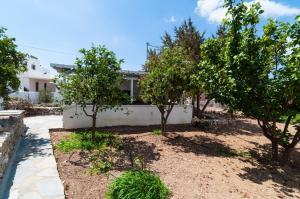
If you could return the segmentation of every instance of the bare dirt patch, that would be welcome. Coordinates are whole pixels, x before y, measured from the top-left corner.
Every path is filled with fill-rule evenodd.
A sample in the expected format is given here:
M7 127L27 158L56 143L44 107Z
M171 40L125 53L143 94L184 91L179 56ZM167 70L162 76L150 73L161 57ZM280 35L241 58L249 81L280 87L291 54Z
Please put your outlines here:
M152 134L154 127L130 127L106 128L106 130L121 134L124 140L124 145L123 152L128 155L131 152L144 157L149 169L158 173L162 179L172 191L172 199L229 198L300 198L300 157L299 148L293 153L293 165L284 167L273 166L268 159L269 155L270 142L262 135L260 129L253 120L245 119L239 119L235 123L216 131L202 131L187 125L180 126L176 125L169 128L168 137L158 136ZM72 163L68 161L70 155L55 150L55 155L58 165L58 169L65 188L66 197L74 199L95 198L95 199L102 198L109 183L114 177L104 175L89 175L87 172L89 163L81 159L85 155L77 151L72 157ZM51 132L51 138L54 145L71 132ZM118 176L125 170L131 168L127 161L123 166L112 171L113 175ZM231 151L241 152L236 154Z

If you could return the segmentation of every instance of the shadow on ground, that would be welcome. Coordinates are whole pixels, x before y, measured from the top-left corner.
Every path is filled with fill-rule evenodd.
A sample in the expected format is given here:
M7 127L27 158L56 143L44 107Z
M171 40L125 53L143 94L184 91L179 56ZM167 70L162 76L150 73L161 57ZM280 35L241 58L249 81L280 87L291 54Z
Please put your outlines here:
M210 133L226 135L254 135L261 134L261 130L257 124L254 124L245 119L231 119L228 124L218 126L218 128L204 128L194 127L190 124L168 124L165 130L169 133L192 132L197 132L201 131ZM123 126L109 127L105 127L97 128L98 131L108 131L120 134L139 134L152 132L155 130L160 129L160 125L152 125L150 126ZM92 129L88 128L83 128L81 129L77 129L67 130L74 132L87 131ZM63 129L53 129L50 131L63 131Z
M120 171L131 169L135 167L134 162L134 158L141 158L144 165L150 164L160 159L160 154L156 148L156 145L145 141L140 141L133 137L126 137L122 139L122 144L118 152L111 157L114 159L114 169ZM76 151L71 153L69 157L69 162L74 165L83 167L87 169L90 165L89 158L93 156L96 157L97 155L97 151Z
M11 169L9 173L8 180L6 181L11 182L13 182L14 176L15 178L17 166L23 162L24 161L31 157L46 157L51 156L51 149L47 148L50 146L47 144L51 143L50 139L43 138L39 137L35 134L31 133L29 129L26 125L24 128L25 133L24 134L21 138L17 151L16 151L14 156L11 160ZM7 199L11 197L9 196L10 192L8 191L3 195L4 199ZM9 189L11 185L10 183L9 187Z
M251 164L243 168L241 172L237 175L244 180L249 180L257 184L261 184L270 180L273 182L273 188L277 193L283 197L294 197L293 193L298 189L300 192L300 155L299 151L295 150L291 157L293 157L290 165L282 166L277 163L272 162L269 157L271 157L271 144L259 145L257 142L254 148L249 150L249 157L241 157L238 155L236 156L230 152L234 150L227 146L225 142L215 137L211 138L200 135L189 137L180 134L176 134L171 137L168 137L164 142L165 144L173 146L176 152L193 153L197 155L201 155L219 157L237 158L241 161L249 163Z
M196 154L197 155L216 156L220 156L227 157L226 153L221 153L224 152L233 150L230 147L226 146L224 142L223 141L216 138L212 139L202 135L196 135L191 137L187 137L179 134L176 134L164 140L164 143L168 145L172 145L174 150L177 152L192 153Z
M20 161L29 157L34 157L38 156L40 157L51 156L51 152L48 147L46 149L45 145L46 146L51 142L50 139L42 138L41 138L34 134L28 133L23 139L21 142L20 147L21 153L19 153L22 158Z
M259 128L257 124L252 123L248 120L242 119L237 119L232 123L217 129L205 129L201 130L190 125L168 125L167 132L168 130L167 137L160 137L161 141L167 146L171 146L176 152L193 153L197 155L201 155L215 157L237 158L241 161L249 163L241 171L238 175L241 179L251 181L257 184L261 184L267 181L272 181L272 187L282 198L293 197L296 189L300 190L300 155L299 150L294 152L293 157L293 164L289 166L279 166L278 164L274 164L269 160L271 146L268 144L262 145L254 141L247 140L245 136L262 135L261 129ZM132 168L132 157L139 156L143 157L146 164L151 164L160 159L160 152L155 144L137 139L138 136L133 135L124 138L123 143L123 155L119 161L116 168L118 170L126 170ZM249 157L241 157L238 153L237 155L230 153L234 150L228 146L225 141L218 138L218 135L229 136L233 136L244 135L244 137L238 139L244 139L244 141L251 143L254 147L248 150ZM148 133L160 128L160 126L136 127L123 126L119 127L100 128L97 130L114 132L120 134L135 134ZM195 135L191 136L186 136L185 132L195 132ZM206 136L203 132L213 134L217 136ZM202 131L202 133L196 133Z
M295 189L298 189L298 193L300 190L300 155L299 150L294 150L291 156L291 162L288 164L283 166L276 162L270 161L271 153L271 144L265 144L263 145L258 145L250 151L252 157L254 157L257 161L255 162L247 160L244 160L252 163L252 166L244 167L239 175L242 179L251 181L257 184L261 184L267 181L271 180L273 183L273 187L276 192L283 197L294 197L293 193L295 193Z

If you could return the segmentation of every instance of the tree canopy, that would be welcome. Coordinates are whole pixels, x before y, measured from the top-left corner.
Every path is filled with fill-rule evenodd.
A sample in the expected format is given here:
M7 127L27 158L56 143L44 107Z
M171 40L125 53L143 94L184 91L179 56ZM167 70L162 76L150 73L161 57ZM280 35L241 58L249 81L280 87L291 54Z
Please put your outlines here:
M204 58L200 63L199 78L204 79L204 89L208 91L209 95L233 109L241 111L246 115L257 119L259 124L262 128L264 135L272 142L273 158L277 160L278 154L278 145L284 147L288 153L300 140L300 130L295 134L291 134L288 129L290 119L300 112L300 77L299 30L300 24L298 20L293 24L285 23L274 20L268 20L267 24L263 27L263 34L258 34L260 17L263 11L258 3L254 3L248 7L243 3L235 3L231 0L225 0L228 11L228 17L224 22L226 33L225 38L213 38L206 41L202 48ZM284 129L279 129L276 125L276 123L282 115L288 115L287 121Z
M183 92L185 88L187 81L182 74L186 72L184 70L189 63L185 61L183 57L182 48L178 47L174 48L166 48L161 51L155 61L151 59L147 61L151 62L149 64L154 66L152 70L140 81L141 93L143 100L149 103L157 106L161 114L161 129L163 134L164 132L168 117L172 110L174 105L180 101Z
M0 27L0 82L0 97L7 98L9 93L13 91L18 89L20 85L20 81L17 75L22 72L25 72L27 68L26 67L25 61L26 55L22 53L17 50L17 46L15 43L15 39L13 38L8 37L5 33L6 29Z
M120 66L123 60L118 60L113 52L108 50L105 46L92 46L91 49L81 49L80 52L82 57L76 59L76 67L73 73L68 75L64 75L59 79L58 84L65 103L70 104L74 103L80 106L86 115L92 118L93 123L92 126L95 131L96 123L97 113L109 109L111 109L121 104L125 97L124 98L125 93L120 90L120 86L124 79L120 72ZM87 105L92 105L92 111L86 111Z

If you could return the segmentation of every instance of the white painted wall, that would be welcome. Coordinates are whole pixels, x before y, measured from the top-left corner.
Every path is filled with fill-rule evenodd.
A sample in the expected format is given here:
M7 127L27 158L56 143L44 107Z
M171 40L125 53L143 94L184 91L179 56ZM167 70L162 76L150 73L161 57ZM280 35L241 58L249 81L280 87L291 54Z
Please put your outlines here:
M37 104L38 102L38 97L39 93L37 92L28 92L19 91L9 94L10 97L14 97L22 99L29 101L34 104Z
M160 113L156 106L146 105L123 105L121 110L116 111L112 110L108 110L104 112L98 114L96 126L98 127L113 126L138 126L159 125L161 117L160 118ZM92 119L84 114L80 107L76 107L76 105L64 107L63 116L63 128L68 129L84 128L92 126ZM173 109L170 115L167 124L183 124L190 123L192 118L192 106L176 105ZM90 113L92 105L87 107L87 112Z

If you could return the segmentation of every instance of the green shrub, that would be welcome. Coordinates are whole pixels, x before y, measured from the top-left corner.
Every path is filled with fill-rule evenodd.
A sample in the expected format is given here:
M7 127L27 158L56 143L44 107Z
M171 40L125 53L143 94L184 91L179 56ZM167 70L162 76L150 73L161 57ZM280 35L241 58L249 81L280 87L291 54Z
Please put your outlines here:
M107 173L111 170L113 166L111 162L99 159L93 159L95 160L91 160L91 165L89 171L90 174L94 174Z
M43 90L39 91L39 103L52 103L53 101L53 96L51 92L45 89L46 90Z
M105 148L98 149L96 153L90 153L90 155L88 158L88 159L90 163L90 167L88 171L90 175L95 174L99 174L103 173L108 174L109 171L113 168L115 164L115 160L119 157L120 154L118 149L117 148L109 147L103 147Z
M230 157L248 157L250 156L249 152L241 151L233 149L220 148L216 150L218 151L217 152L223 155L223 156Z
M157 175L149 171L144 171L136 170L134 171L128 171L124 173L118 178L112 182L107 191L106 195L106 199L165 199L169 198L171 193L170 191Z
M86 132L71 133L67 138L60 141L55 147L59 150L65 152L70 152L76 150L91 150L103 148L108 147L118 148L120 146L121 142L121 138L118 136L114 135L110 132L101 132L97 131L95 134L95 140L92 140L92 132L88 131L84 131Z
M153 131L153 135L161 135L161 130L160 129L156 129Z
M144 170L146 166L145 163L146 163L143 156L136 156L133 158L133 162L134 168L136 168L138 170Z

